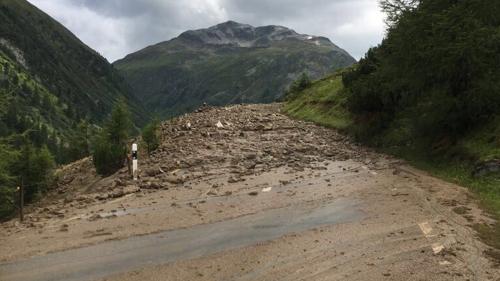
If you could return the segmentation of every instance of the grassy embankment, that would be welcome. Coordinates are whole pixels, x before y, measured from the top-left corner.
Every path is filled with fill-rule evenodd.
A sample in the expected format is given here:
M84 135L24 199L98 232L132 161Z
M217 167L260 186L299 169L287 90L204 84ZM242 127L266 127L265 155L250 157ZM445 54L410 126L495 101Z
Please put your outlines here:
M416 167L427 171L437 177L466 187L474 192L484 208L496 218L500 220L500 174L493 174L478 178L471 176L475 161L487 160L500 158L500 140L494 136L500 136L500 119L496 119L479 130L472 132L464 138L450 150L442 153L447 157L428 156L428 153L421 153L424 148L412 147L407 146L377 147L380 151L403 158ZM344 88L340 72L315 82L308 88L287 102L284 111L292 117L313 122L325 126L338 129L349 134L353 126L353 121L352 117L346 108L347 92ZM480 236L490 245L500 249L500 223L493 227L477 224L476 228ZM391 135L397 134L397 129L389 130L381 136L382 144L385 137L391 144ZM459 155L467 155L468 162L463 157L455 157Z

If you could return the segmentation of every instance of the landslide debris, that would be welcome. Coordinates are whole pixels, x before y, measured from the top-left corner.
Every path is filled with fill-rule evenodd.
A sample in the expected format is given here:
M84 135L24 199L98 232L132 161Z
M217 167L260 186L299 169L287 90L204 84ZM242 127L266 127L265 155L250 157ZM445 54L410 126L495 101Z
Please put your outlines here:
M79 209L132 194L139 194L174 188L190 188L184 183L209 177L214 173L226 176L226 183L245 182L244 176L258 175L279 167L286 166L293 171L303 171L307 168L319 169L311 163L326 160L343 161L351 159L370 164L370 151L353 145L348 138L326 128L321 128L310 123L291 119L280 113L282 104L269 105L238 105L227 107L217 107L203 106L191 114L187 114L165 122L161 126L161 146L148 157L143 154L139 156L139 176L137 181L131 180L126 167L109 177L103 178L96 174L90 158L84 159L61 168L58 172L58 186L43 200L27 209L26 221L37 221L42 218L64 217L68 207ZM219 193L216 186L206 194L214 196L228 196L232 192L226 191Z

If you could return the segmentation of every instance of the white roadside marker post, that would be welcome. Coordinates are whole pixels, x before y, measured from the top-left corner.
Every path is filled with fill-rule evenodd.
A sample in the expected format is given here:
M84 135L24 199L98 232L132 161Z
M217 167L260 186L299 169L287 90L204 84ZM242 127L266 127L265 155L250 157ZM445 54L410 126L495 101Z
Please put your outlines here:
M137 180L138 161L137 149L137 145L138 144L134 143L132 145L132 169L133 179L136 180Z

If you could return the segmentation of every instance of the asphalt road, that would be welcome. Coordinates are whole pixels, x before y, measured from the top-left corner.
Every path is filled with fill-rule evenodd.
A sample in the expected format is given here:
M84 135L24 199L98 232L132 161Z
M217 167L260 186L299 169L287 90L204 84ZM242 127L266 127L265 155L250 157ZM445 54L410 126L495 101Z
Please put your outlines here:
M0 266L0 276L3 281L48 281L57 280L76 281L93 280L113 274L130 271L145 266L157 265L183 259L187 259L204 256L230 249L251 245L260 242L277 238L290 233L306 231L315 227L349 222L360 219L362 215L356 208L355 202L344 200L339 200L322 206L312 205L303 205L271 210L217 223L200 225L189 228L130 238L124 240L107 242L88 247L59 252L37 257Z

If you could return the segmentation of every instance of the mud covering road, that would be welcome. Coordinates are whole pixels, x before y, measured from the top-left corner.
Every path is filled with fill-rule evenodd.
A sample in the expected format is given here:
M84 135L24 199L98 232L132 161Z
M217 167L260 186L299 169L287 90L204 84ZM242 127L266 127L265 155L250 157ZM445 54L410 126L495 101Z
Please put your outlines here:
M22 225L14 220L0 224L0 280L493 280L500 281L500 268L483 253L489 248L478 239L471 226L477 223L493 224L492 220L478 209L472 197L464 188L436 179L408 166L403 162L355 145L347 138L332 130L288 118L280 113L281 104L236 106L221 108L203 108L193 113L162 124L162 146L148 159L140 158L141 175L137 182L130 180L125 169L108 178L99 178L92 169L90 160L86 159L59 170L59 184L45 201L29 209L26 221Z

